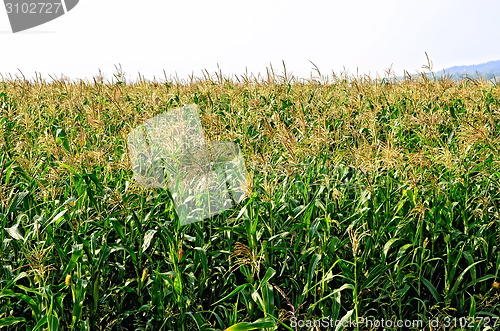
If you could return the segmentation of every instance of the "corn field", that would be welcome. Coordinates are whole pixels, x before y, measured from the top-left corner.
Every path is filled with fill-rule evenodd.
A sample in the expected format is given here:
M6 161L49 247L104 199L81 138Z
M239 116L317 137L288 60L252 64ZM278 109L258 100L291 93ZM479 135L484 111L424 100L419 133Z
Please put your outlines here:
M492 82L471 78L459 81L420 75L403 79L338 76L306 80L270 73L265 77L225 77L219 74L189 81L126 81L117 76L110 81L97 77L92 81L1 79L0 84L0 325L13 330L284 330L353 329L348 326L327 327L296 322L320 320L424 320L424 327L392 328L402 330L494 330L500 313L500 247L500 88ZM134 181L127 148L127 135L146 119L193 102L198 105L207 140L236 142L240 147L247 167L248 196L235 207L205 221L180 226L168 188L143 188ZM354 330L380 329L358 324ZM440 320L431 328L427 321Z

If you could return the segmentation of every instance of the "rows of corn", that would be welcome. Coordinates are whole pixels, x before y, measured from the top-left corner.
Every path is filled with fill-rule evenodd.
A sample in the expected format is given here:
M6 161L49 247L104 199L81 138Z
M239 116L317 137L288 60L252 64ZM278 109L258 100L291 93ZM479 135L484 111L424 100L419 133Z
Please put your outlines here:
M186 81L126 81L117 76L109 80L98 77L91 81L3 79L0 84L0 327L32 330L83 329L202 330L299 329L296 321L331 319L440 320L437 329L446 329L445 321L455 318L454 330L463 319L476 330L482 330L500 315L498 272L500 267L500 88L488 81L469 79L457 82L423 75L402 80L340 76L305 80L271 74L266 77L225 77L217 75ZM141 188L134 180L127 148L127 134L147 119L192 102L199 106L202 124L209 141L233 141L240 145L247 166L248 196L234 208L204 221L180 226L169 190ZM360 331L371 327L357 325Z

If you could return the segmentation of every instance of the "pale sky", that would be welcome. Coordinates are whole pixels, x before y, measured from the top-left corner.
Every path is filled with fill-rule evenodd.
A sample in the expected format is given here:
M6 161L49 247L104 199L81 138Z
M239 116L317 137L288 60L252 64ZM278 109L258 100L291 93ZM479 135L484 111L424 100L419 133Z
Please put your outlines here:
M312 61L323 74L339 73L346 69L351 73L382 74L390 67L399 75L404 69L413 74L426 63L425 51L433 62L435 71L449 66L475 64L500 59L500 1L427 0L413 1L380 0L332 1L255 0L251 1L199 0L170 1L150 0L80 0L79 4L64 16L24 32L12 34L5 7L0 6L0 73L17 75L20 69L26 77L33 77L35 73L85 79L97 75L100 68L108 78L119 64L131 79L136 79L138 71L149 80L155 77L163 81L165 71L168 77L176 75L182 79L192 75L200 77L204 68L211 74L219 67L224 75L241 75L247 71L254 74L263 73L271 63L277 73L282 73L284 60L288 72L302 78L309 78L314 72Z

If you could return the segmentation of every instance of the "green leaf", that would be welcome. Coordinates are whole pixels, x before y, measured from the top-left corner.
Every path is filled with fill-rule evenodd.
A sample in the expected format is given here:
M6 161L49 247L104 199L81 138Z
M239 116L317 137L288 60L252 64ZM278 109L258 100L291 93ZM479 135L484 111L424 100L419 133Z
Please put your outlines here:
M110 244L109 247L111 247L110 254L117 251L124 250L127 252L128 252L132 259L132 262L135 264L137 260L136 254L135 254L134 250L129 247L125 245L114 244Z
M388 264L384 266L384 265L379 264L369 270L369 275L364 283L362 284L361 289L367 289L369 288L383 276L388 269L392 267L392 265L396 262L391 262L393 263Z
M110 221L112 222L113 227L117 233L118 233L121 238L121 239L125 240L126 239L123 231L123 226L120 221L115 220Z
M176 274L174 280L174 289L177 295L182 296L183 288L182 280L180 272L176 272Z
M435 287L426 279L422 277L421 280L421 281L429 290L432 295L438 304L441 300L437 291Z
M225 297L212 304L213 305L215 305L221 302L226 300L227 299L244 290L246 287L251 286L251 285L247 283L239 286L228 295Z
M80 244L76 245L72 245L72 255L70 260L61 276L61 280L63 279L72 271L76 264L78 260L82 257L83 253L83 246Z
M64 162L58 162L59 165L67 169L70 173L74 173L76 172L74 168L68 165L63 163Z
M18 275L8 282L4 289L6 289L13 285L15 283L19 280L28 276L29 275L25 272L22 272L18 274Z
M60 327L58 318L54 315L53 314L48 317L48 330L50 331L55 330L55 331L59 330Z
M388 241L387 242L384 246L383 251L384 263L387 257L388 252L394 243L395 243L401 240L398 236L397 238L393 238Z
M26 322L26 320L24 318L20 317L14 317L10 316L12 317L7 317L0 319L0 327L11 326L21 322Z
M323 297L312 305L310 308L312 311L316 306L316 305L329 298L330 297L335 295L346 289L353 290L354 290L354 286L351 284L343 284L341 287L334 290L330 293L327 295Z
M469 316L471 317L475 317L476 315L476 302L473 295L470 295L471 300L469 312Z
M201 263L203 267L204 274L206 275L206 274L208 270L208 259L206 253L206 249L205 249L201 247L196 247L194 248L196 260L201 260ZM199 263L195 264L198 265L199 265Z
M56 226L59 225L59 224L62 220L58 222L57 221L64 216L64 214L68 211L67 209L63 209L63 210L53 217L49 224L51 224L55 222L56 222Z
M2 219L0 220L0 224L5 225L3 222L21 203L24 199L29 193L28 191L25 191L18 193L15 198L12 199L8 209L6 213L2 215Z
M72 318L71 327L74 328L80 320L82 315L82 310L85 298L88 283L87 280L77 279L76 283L72 284L71 288L73 299L73 311Z
M32 331L35 331L39 329L47 323L47 316L45 315L44 317L40 319L33 329Z
M263 287L269 280L270 279L276 274L276 272L273 268L269 267L266 272L266 273L260 283L260 287Z
M476 265L484 261L482 260L480 261L478 261L473 264L468 266L467 268L463 270L455 282L453 287L447 295L446 297L449 299L454 295L461 283L466 273L472 268Z
M0 298L5 297L16 297L21 299L27 303L30 307L35 315L36 316L40 316L40 309L38 305L33 298L25 294L14 292L13 290L9 289L4 289L0 294Z
M276 323L275 322L272 318L268 317L264 318L261 318L253 322L244 322L238 323L226 329L225 331L238 331L253 330L265 328L269 328L276 327Z

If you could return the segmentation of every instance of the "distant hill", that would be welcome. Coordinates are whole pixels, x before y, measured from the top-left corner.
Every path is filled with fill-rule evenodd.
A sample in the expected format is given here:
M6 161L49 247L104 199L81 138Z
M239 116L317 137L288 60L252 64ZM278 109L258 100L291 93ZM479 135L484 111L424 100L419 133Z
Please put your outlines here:
M475 65L461 66L455 66L448 68L442 70L435 73L435 77L440 77L444 75L448 75L452 77L452 79L459 79L469 76L467 77L477 78L478 75L485 79L491 79L495 78L500 79L500 60L497 60Z

